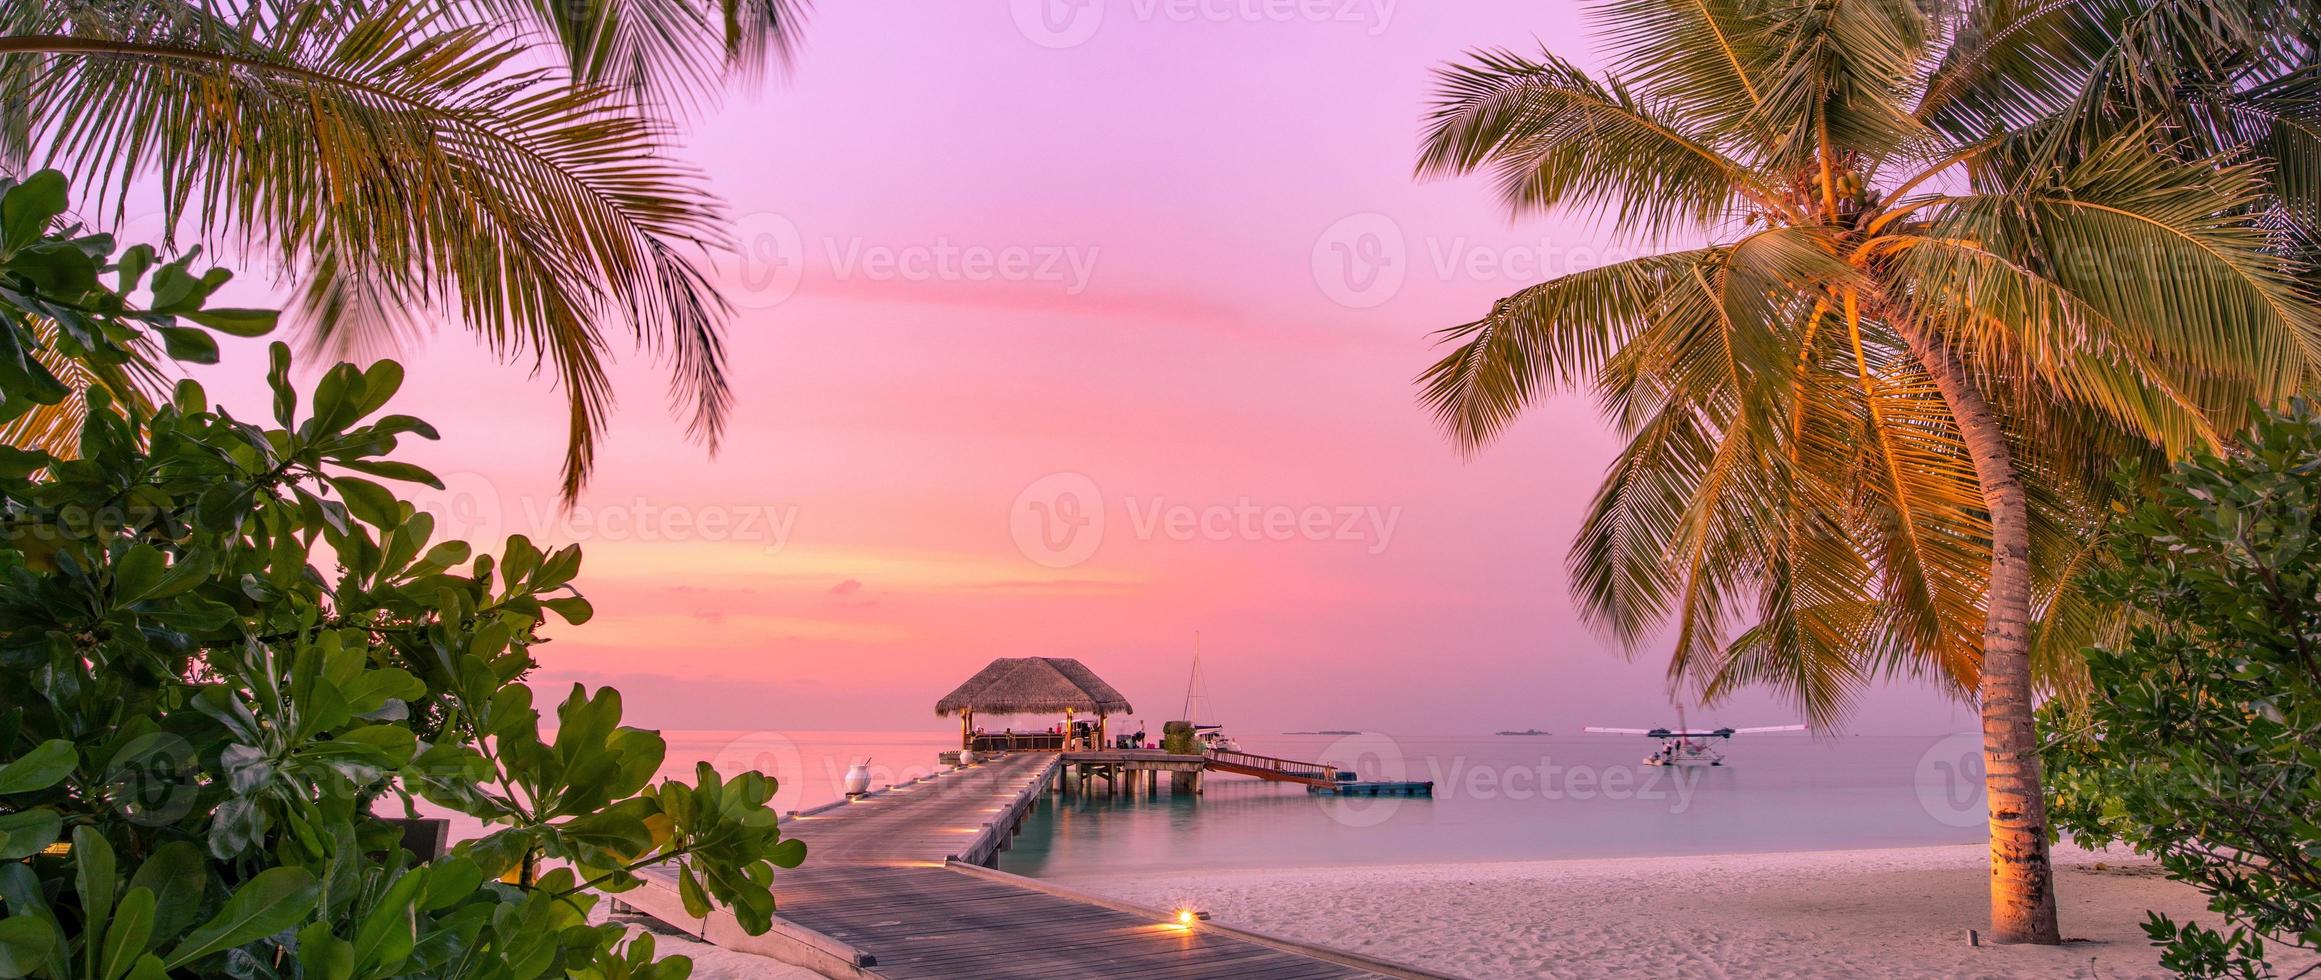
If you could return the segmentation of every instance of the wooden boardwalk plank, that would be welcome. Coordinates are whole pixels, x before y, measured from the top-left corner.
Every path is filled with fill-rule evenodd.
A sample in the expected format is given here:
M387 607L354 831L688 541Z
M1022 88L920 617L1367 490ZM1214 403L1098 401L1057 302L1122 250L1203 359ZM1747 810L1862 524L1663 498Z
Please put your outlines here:
M1217 926L1180 926L1151 911L1005 875L947 865L950 858L972 865L990 860L1053 781L1061 778L1059 756L1026 753L918 781L784 821L784 833L808 844L808 864L776 876L777 915L819 949L834 948L876 960L855 972L896 979L998 977L1053 980L1098 976L1120 980L1182 980L1228 976L1267 980L1316 980L1380 975L1346 963L1365 964L1404 977L1432 975L1348 954Z
M784 833L807 842L808 864L776 878L777 912L783 919L859 948L877 959L869 972L891 978L1009 977L1042 980L1095 976L1133 980L1163 980L1224 976L1296 980L1374 975L1310 956L1195 927L1187 928L1104 906L947 869L943 862L952 856L973 862L1005 841L1025 810L1039 801L1060 759L1028 752L910 784L784 824Z

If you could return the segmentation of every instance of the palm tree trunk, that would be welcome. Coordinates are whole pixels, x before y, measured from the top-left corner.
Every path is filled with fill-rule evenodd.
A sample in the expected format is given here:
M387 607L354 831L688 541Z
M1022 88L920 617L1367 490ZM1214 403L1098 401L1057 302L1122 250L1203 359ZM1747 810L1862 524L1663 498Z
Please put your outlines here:
M2060 944L2048 841L2048 829L2035 725L2029 637L2032 597L2029 561L2029 518L2026 497L2000 422L1976 382L1956 356L1917 331L1903 327L1915 356L1931 375L1956 420L1974 465L1990 516L1993 544L1979 685L1989 814L1991 930L1998 943Z

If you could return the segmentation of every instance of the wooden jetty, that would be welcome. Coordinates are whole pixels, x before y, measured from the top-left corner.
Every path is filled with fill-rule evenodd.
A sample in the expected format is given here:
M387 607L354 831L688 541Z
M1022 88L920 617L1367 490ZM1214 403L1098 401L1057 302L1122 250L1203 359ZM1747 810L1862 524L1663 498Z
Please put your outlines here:
M1182 922L1177 911L1141 907L990 869L1029 811L1062 785L1070 753L1024 753L928 777L783 819L784 831L808 843L808 863L776 875L777 927L765 936L747 937L725 912L703 920L686 916L671 880L661 876L622 897L627 904L717 944L770 956L833 976L909 978L996 977L1057 978L1088 976L1142 978L1235 976L1269 980L1374 976L1433 978L1439 975L1348 952L1205 921ZM1133 759L1080 758L1074 766L1113 766L1111 786L1128 788L1142 772L1147 793L1157 788L1159 767L1205 761L1146 752Z
M1432 797L1433 781L1369 780L1342 780L1331 786L1308 786L1308 792L1315 795L1368 797L1389 796L1412 797Z
M1291 760L1242 752L1212 749L1204 757L1206 768L1272 781L1297 783L1312 787L1327 787L1339 782L1339 772L1335 767L1320 763Z

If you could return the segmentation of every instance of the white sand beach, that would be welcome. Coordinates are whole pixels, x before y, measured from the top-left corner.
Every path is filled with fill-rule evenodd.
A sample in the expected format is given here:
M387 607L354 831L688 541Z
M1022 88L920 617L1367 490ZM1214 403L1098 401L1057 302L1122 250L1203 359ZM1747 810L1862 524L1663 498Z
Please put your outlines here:
M2203 898L2130 853L2058 848L2058 896L2067 943L2059 947L1969 946L1966 931L1987 921L1985 855L1982 845L1692 857L1252 870L1077 879L1073 887L1154 905L1192 904L1224 922L1349 949L1466 977L1832 977L2117 978L2166 976L2140 928L2147 909L2208 921ZM2310 955L2277 958L2284 975L2315 962Z

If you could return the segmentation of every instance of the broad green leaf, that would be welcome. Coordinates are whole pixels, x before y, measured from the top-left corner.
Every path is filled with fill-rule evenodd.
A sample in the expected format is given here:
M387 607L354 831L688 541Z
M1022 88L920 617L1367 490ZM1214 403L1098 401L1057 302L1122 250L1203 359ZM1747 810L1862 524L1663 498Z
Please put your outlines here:
M147 951L152 941L157 911L157 897L151 889L134 887L123 895L110 926L105 933L98 980L117 980L128 973L137 959Z
M400 510L394 494L377 483L357 477L340 475L327 478L330 484L344 500L353 516L370 525L384 529L392 529L401 522Z
M253 338L269 333L277 326L279 313L271 310L227 308L212 308L181 314L189 320L216 331L238 337Z
M13 275L28 279L43 293L57 297L78 297L99 287L98 266L89 256L78 249L61 243L43 242L20 250L7 261L7 271ZM71 320L58 320L59 327L71 327Z
M125 294L132 292L138 288L146 272L156 260L155 250L148 244L135 244L124 250L117 258L115 263L118 274L117 292Z
M54 460L49 454L35 449L22 449L0 445L0 478L11 479L22 479L51 464Z
M72 741L54 739L42 743L22 757L0 767L0 795L30 792L49 788L64 780L77 764L77 755Z
M156 901L156 911L153 915L153 943L165 943L192 926L196 915L202 914L202 894L209 891L209 864L202 859L202 850L187 841L170 841L152 851L129 879L131 889L149 889Z
M388 888L361 924L354 941L356 970L367 976L395 975L409 956L417 939L417 906L428 875L421 870L406 873Z
M45 919L30 914L18 914L0 920L0 978L26 977L50 963L58 938L54 929Z
M679 888L681 901L688 916L705 919L715 908L696 877L690 864L681 864L678 868Z
M75 872L75 885L84 918L82 929L90 938L105 935L112 910L117 883L115 854L110 844L96 828L84 824L72 830L72 862ZM86 960L92 968L97 964L99 951L93 942L87 949Z
M358 420L369 415L385 405L400 388L404 378L404 370L398 362L390 359L381 359L362 372L362 395L352 404L353 413L350 421Z
M583 625L593 617L593 607L585 598L576 596L542 600L542 605L573 626Z
M0 815L0 861L14 861L31 855L57 842L62 826L61 816L53 809L42 807L26 811Z
M166 353L173 360L196 364L216 364L219 359L219 348L215 338L205 331L186 327L155 327L155 333L161 338Z
M54 219L65 212L68 206L68 181L62 173L53 169L42 169L8 190L0 199L0 247L12 252L38 241Z
M274 867L261 872L233 892L220 911L210 920L191 932L174 948L163 964L173 970L208 956L281 931L313 914L319 886L312 872L296 867Z
M795 838L788 838L780 841L766 853L766 858L779 868L794 869L803 863L807 854L807 846L803 840Z
M279 340L269 345L269 363L268 384L273 393L273 413L278 424L288 428L292 424L297 405L297 393L289 377L291 359L289 347Z
M410 463L376 459L339 459L336 464L345 468L388 479L417 483L439 490L444 489L442 481L429 470Z
M354 976L356 956L354 945L334 935L328 922L318 921L301 929L298 934L298 960L307 980L346 980Z
M197 310L216 289L232 278L232 272L221 268L212 268L197 276L190 273L190 264L198 255L198 248L186 252L177 259L161 267L155 274L149 309L155 313L181 314Z
M448 855L429 863L425 894L421 903L424 910L432 912L448 908L465 898L482 885L483 873L474 861L455 855Z
M161 583L168 570L166 558L158 548L142 543L131 545L124 550L114 564L114 597L116 602L124 604L133 603L151 594Z

